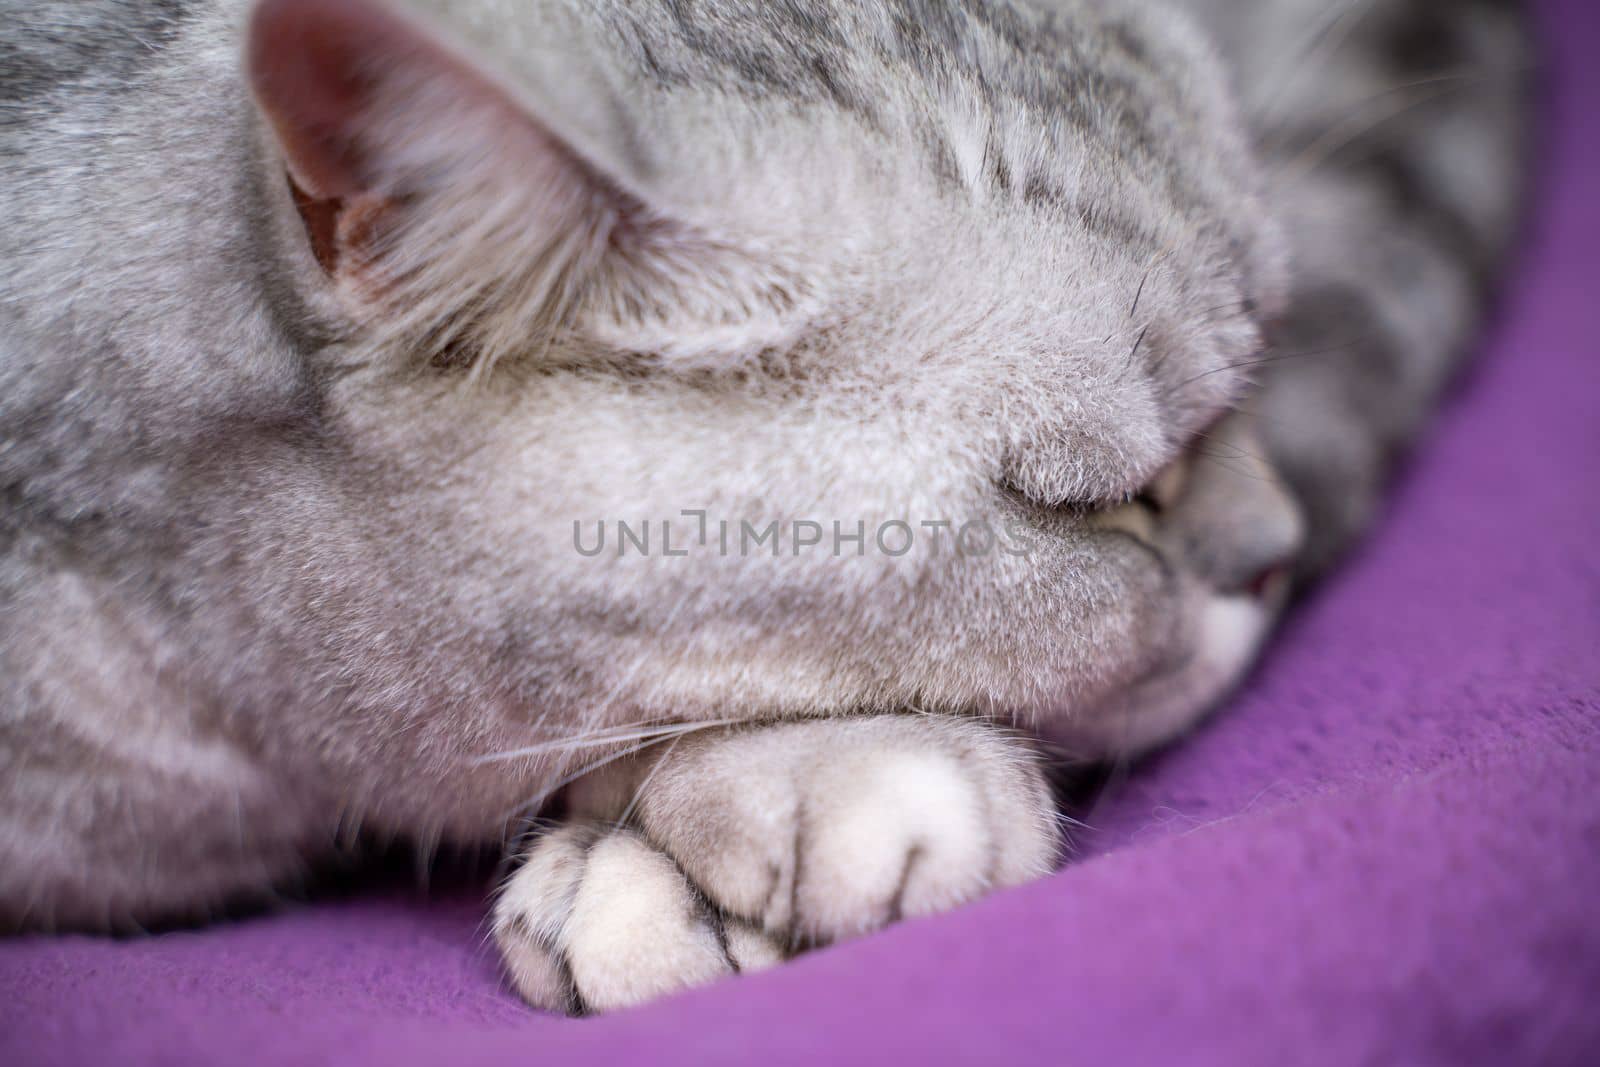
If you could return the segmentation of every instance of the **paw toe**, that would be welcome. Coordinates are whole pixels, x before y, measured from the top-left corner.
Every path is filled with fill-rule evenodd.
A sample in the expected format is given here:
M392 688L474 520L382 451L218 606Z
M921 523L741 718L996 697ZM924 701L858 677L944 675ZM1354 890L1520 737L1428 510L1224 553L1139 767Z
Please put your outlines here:
M684 877L674 862L631 832L618 832L599 842L590 853L588 871L576 895L567 928L568 963L579 994L588 1007L599 1012L619 1009L712 981L733 971L733 964L723 947L720 920Z
M633 831L568 828L540 840L503 895L496 909L495 930L511 981L532 1006L574 1014L614 1011L707 983L731 973L742 965L728 944L721 920L672 861ZM755 962L761 957L759 941L741 937L738 950Z

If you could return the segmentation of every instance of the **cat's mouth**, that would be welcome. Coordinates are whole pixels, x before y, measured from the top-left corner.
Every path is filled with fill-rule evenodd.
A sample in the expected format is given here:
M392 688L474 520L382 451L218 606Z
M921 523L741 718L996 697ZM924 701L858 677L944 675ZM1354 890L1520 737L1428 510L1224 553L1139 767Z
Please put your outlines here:
M1059 717L1060 729L1049 730L1055 739L1084 754L1131 755L1159 746L1190 727L1226 697L1248 674L1274 622L1289 603L1294 581L1294 563L1303 542L1303 520L1297 505L1261 452L1246 415L1231 416L1196 438L1191 446L1121 505L1093 512L1086 518L1091 528L1130 539L1149 553L1166 574L1169 600L1156 617L1171 621L1171 637L1149 641L1153 654L1143 674L1096 706Z

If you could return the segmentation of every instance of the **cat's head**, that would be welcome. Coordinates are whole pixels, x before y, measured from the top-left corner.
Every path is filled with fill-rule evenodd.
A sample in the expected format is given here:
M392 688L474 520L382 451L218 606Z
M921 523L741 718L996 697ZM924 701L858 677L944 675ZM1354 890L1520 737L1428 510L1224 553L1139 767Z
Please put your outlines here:
M528 711L580 711L586 720L722 717L901 708L991 713L1046 725L1099 749L1139 749L1180 729L1244 669L1275 606L1275 570L1295 549L1298 521L1238 415L1265 316L1282 297L1281 257L1217 68L1181 23L1102 13L1095 5L516 3L264 0L255 7L247 64L271 143L281 251L304 309L310 374L319 384L330 477L356 487L347 517L396 566L409 603L466 656L487 697Z

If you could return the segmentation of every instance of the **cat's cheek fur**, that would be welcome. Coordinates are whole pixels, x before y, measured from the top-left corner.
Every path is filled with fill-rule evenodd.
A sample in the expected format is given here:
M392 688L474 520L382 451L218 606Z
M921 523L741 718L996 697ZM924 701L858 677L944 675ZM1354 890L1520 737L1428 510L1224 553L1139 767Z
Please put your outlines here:
M1052 740L1077 754L1100 757L1134 757L1165 744L1189 731L1239 683L1252 665L1283 606L1283 589L1274 589L1267 596L1201 594L1185 644L1185 650L1175 667L1140 683L1100 706L1073 716L1051 721L1046 731Z

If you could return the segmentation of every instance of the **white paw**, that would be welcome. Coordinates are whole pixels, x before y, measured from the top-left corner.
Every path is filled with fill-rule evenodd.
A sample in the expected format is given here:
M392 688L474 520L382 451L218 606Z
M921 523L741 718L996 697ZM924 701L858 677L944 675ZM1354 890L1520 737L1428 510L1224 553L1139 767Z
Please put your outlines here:
M596 823L562 827L539 839L496 905L494 931L515 988L534 1006L573 1014L612 1011L739 972L777 963L783 957L776 944L754 930L717 913L669 858L634 831Z
M883 716L736 729L684 739L657 758L587 780L571 795L572 822L536 841L495 908L495 932L517 989L535 1006L572 1012L614 1010L735 973L771 965L798 948L866 933L899 919L948 910L993 890L1040 877L1052 868L1057 846L1050 795L1031 751L1021 742L983 723L930 716Z

